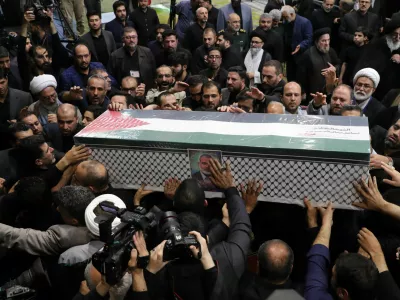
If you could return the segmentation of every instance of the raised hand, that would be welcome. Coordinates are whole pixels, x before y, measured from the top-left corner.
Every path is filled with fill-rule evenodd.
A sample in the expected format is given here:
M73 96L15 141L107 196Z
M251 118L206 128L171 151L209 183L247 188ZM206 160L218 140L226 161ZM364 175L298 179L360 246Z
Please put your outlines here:
M334 210L331 202L329 202L327 207L325 208L322 207L318 207L318 210L320 215L322 219L322 225L332 225L333 221L333 214Z
M155 191L145 190L146 184L142 183L141 187L139 188L135 194L134 199L133 201L135 206L139 206L143 197L150 194L154 192Z
M383 198L381 194L378 189L376 179L374 176L373 179L369 176L368 185L366 184L364 180L360 180L358 183L354 183L355 188L361 197L363 202L359 203L357 202L353 203L354 206L365 209L376 211L382 211L387 203Z
M171 179L167 179L164 183L164 194L168 199L172 200L175 194L177 189L181 183L181 181L175 178L169 178Z
M123 105L121 103L111 102L108 106L108 110L113 111L119 111L123 110Z
M211 175L210 179L215 186L221 189L225 190L231 187L235 187L233 177L231 173L230 164L228 161L226 164L226 169L224 170L220 164L218 160L212 159L210 161L210 165Z
M64 159L66 160L67 165L71 165L83 161L87 159L91 156L91 150L84 145L80 145L76 146L75 145L67 152L63 158Z
M71 100L83 100L83 89L81 87L77 86L72 86L74 87L71 87L69 92L69 96Z
M309 94L313 97L313 104L315 107L319 107L325 105L327 105L327 101L326 100L327 96L325 94L318 92L314 94L313 93Z
M304 199L304 204L307 210L307 220L308 226L309 228L313 228L318 227L317 217L318 215L318 211L317 207L313 207L310 200L306 197Z
M254 179L247 181L247 185L245 189L244 183L240 184L240 191L243 199L245 203L247 213L251 213L255 208L258 202L258 197L260 194L263 187L263 183L262 181L258 181L258 182Z
M254 87L253 88L252 86L251 91L246 92L246 95L251 97L256 100L261 100L265 97L264 93L259 90L258 88Z
M48 123L58 123L57 119L57 115L55 114L49 114L47 115L48 121Z
M181 81L176 81L172 89L171 93L175 93L184 91L190 86L186 83Z
M382 169L391 177L391 180L387 179L383 179L383 182L396 187L400 187L400 174L398 171L397 172L393 166L389 166L389 165L383 162L381 164Z
M145 95L145 84L141 83L142 84L139 84L135 91L136 97L141 97Z

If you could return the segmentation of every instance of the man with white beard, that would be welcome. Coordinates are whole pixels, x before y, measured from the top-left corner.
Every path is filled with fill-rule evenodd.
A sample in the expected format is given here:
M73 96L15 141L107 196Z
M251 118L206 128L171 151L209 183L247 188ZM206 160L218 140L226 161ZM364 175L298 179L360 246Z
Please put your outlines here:
M379 101L372 97L372 95L378 87L380 81L380 77L377 71L368 67L357 72L353 80L354 87L353 100L353 104L357 104L362 110L364 115L368 117L369 121L369 124L373 124L376 116L380 112L385 108Z
M330 47L330 36L331 32L329 28L323 28L315 31L313 37L314 41L314 45L302 54L298 62L296 81L302 86L303 93L306 93L307 99L311 100L312 98L310 94L318 92L324 92L324 88L326 84L326 76L332 72L336 72L340 65L340 61L337 56L336 51Z
M381 78L384 78L375 92L374 95L378 100L382 100L386 93L392 89L400 88L400 81L395 74L400 74L400 18L394 18L388 22L384 29L384 36L374 41L368 45L359 61L355 70L356 71L367 67L375 69L379 74Z

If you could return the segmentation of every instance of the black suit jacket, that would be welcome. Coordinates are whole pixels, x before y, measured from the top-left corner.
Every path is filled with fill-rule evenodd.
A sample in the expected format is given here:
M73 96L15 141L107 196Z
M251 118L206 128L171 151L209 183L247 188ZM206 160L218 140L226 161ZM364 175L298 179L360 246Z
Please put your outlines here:
M146 14L139 8L134 10L130 15L130 19L133 23L137 31L138 35L138 39L139 45L143 46L147 46L149 41L155 40L156 36L156 26L160 24L158 16L156 11L148 6Z
M9 87L10 105L10 119L17 119L20 111L23 107L28 106L33 103L33 98L32 100L31 94L18 90L10 88Z
M137 46L137 48L139 59L139 66L140 76L141 82L146 85L146 90L147 90L153 87L156 69L154 57L150 49L141 46ZM124 76L123 71L123 65L126 58L125 49L122 47L117 50L111 54L109 62L108 70L115 77L119 84L120 84Z
M85 42L88 46L92 54L92 61L97 62L99 62L99 58L98 58L94 43L93 42L93 38L90 32L88 32L81 37L80 40L81 41ZM117 49L115 41L112 33L106 30L103 30L102 33L104 37L109 55Z
M116 45L117 48L122 47L122 38L124 27L122 24L123 23L119 22L115 17L115 19L105 24L105 29L106 31L110 31L113 35ZM134 27L134 24L129 20L126 21L126 25L125 27Z
M359 13L356 11L352 11L344 16L341 20L341 24L339 28L339 37L344 41L346 45L352 44L353 42L354 34L358 26L357 22ZM369 29L370 33L376 36L378 35L380 26L380 21L378 15L367 11L368 24L367 28Z
M379 113L385 109L385 108L379 101L372 97L368 104L364 109L363 112L368 118L370 126L375 123L375 119Z

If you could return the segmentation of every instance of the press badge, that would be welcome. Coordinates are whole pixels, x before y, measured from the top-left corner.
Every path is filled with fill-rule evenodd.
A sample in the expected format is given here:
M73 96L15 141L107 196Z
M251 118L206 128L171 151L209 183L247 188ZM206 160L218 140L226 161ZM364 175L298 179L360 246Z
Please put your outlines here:
M139 78L140 76L140 75L139 71L130 71L130 76L134 77L135 78Z

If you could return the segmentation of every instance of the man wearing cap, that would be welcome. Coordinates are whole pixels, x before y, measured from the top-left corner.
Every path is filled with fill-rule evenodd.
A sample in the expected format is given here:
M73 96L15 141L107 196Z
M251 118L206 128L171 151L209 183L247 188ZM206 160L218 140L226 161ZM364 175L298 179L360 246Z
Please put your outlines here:
M253 31L250 36L250 48L245 57L244 64L248 78L250 79L250 86L257 85L262 83L262 77L261 75L263 66L265 62L271 60L271 55L267 51L263 50L263 48L265 41L264 36L255 31Z
M382 37L373 41L363 53L355 69L355 71L365 68L371 68L377 71L381 78L386 79L381 81L374 94L374 95L378 100L382 100L388 91L392 89L400 88L400 82L395 74L400 74L400 18L394 18L388 22L384 29L385 35Z
M353 103L358 105L362 110L364 114L369 118L369 124L373 124L377 115L380 111L384 110L385 107L376 99L372 95L378 87L380 81L380 77L377 71L371 68L366 68L357 72L353 80L354 88L353 99Z
M298 63L297 76L297 80L302 86L303 90L306 94L308 99L310 99L310 93L323 92L325 85L325 77L329 75L330 72L336 72L340 65L340 62L334 49L330 47L330 28L323 28L314 32L314 45L305 52L301 57Z

